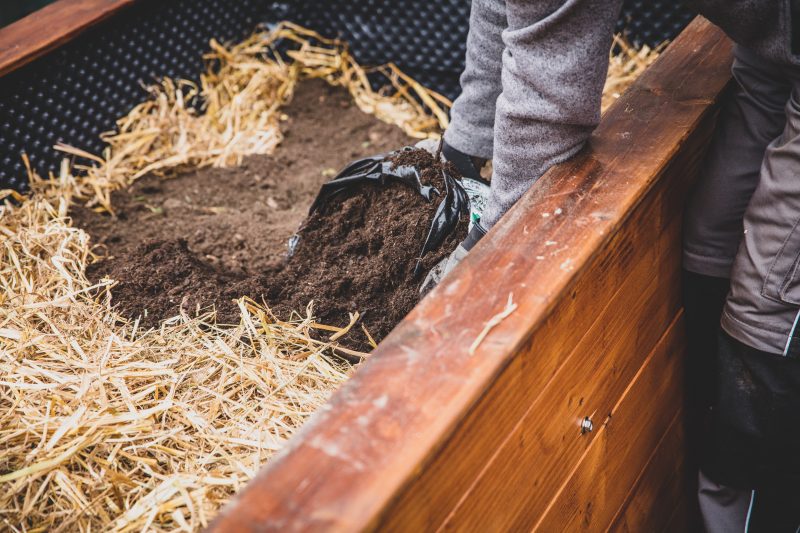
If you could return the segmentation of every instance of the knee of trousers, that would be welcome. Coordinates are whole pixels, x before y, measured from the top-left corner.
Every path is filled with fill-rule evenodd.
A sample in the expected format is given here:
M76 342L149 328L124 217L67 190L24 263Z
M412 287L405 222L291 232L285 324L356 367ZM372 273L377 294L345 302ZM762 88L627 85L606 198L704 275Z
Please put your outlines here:
M742 239L742 208L730 199L714 193L714 184L723 180L718 176L719 172L712 169L690 197L683 218L682 253L683 268L689 272L719 278L730 278L736 255Z
M734 218L726 213L721 213L722 209L710 209L700 201L693 199L685 211L683 221L682 252L682 265L684 270L705 276L709 276L717 278L730 278L735 259L742 237L741 222L732 224L729 219Z

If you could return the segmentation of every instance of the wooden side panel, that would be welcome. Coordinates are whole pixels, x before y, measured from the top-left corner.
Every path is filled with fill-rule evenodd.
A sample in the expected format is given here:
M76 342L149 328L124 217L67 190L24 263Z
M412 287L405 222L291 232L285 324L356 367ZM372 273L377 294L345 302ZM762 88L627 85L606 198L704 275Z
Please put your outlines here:
M692 481L693 473L688 471L683 450L685 443L685 429L682 417L683 412L679 411L675 416L653 455L637 481L630 488L628 497L610 528L611 531L622 533L637 533L645 531L689 531L688 525L695 520L693 503L695 483ZM675 528L669 527L671 523L682 523L685 527Z
M638 474L645 469L660 444L664 446L663 455L676 463L653 462L653 471L647 474L654 478L642 480L642 486L654 481L660 489L661 477L674 478L675 466L681 463L682 442L662 438L670 434L670 428L679 424L678 417L682 407L684 360L684 325L679 315L650 354L617 403L607 416L593 441L564 484L550 502L547 509L536 525L536 529L547 531L606 530L637 480ZM651 525L665 525L671 517L676 500L672 494L645 492L647 486L632 495L631 515L636 518L646 517ZM670 496L659 502L652 497L660 495ZM634 531L659 530L645 527ZM645 509L636 508L637 504L649 507Z
M419 478L418 489L402 497L386 524L430 528L440 525L463 497L463 508L473 508L478 502L494 511L485 524L468 512L463 519L486 527L503 525L497 515L514 514L510 505L534 511L547 504L546 500L509 499L509 493L523 494L552 489L548 484L557 474L565 475L595 436L580 434L579 423L585 415L601 423L664 330L649 325L653 322L666 325L679 308L679 295L673 288L678 282L679 256L670 253L680 236L680 217L673 217L667 228L660 228L661 221L649 216L637 217L629 227L635 230L619 234L614 240L607 256L597 257L596 268L573 289L571 297L562 303L548 322L536 344L522 352L497 381L491 392L475 407L443 451ZM498 477L507 479L507 489L492 486ZM561 365L553 372L546 367L555 360ZM641 211L645 214L652 205L648 202ZM585 320L589 325L584 331L579 328ZM462 520L451 518L454 527ZM486 449L497 450L487 457Z
M621 446L619 461L636 455L636 464L625 485L592 497L594 513L608 526L628 496L630 488L675 417L657 395L647 405L667 410L640 429L623 422L636 419L636 411L588 434L580 433L580 419L591 416L598 428L613 410L631 413L621 400L635 383L646 383L647 368L669 358L647 358L679 312L680 224L682 205L714 123L715 104L730 79L731 43L709 23L698 18L606 116L583 154L547 173L500 222L445 282L434 290L377 349L371 358L289 445L222 513L212 528L219 531L294 530L530 530L543 520L584 522L579 510L591 483L575 475L580 465L596 454L615 453L619 435L643 435L643 447ZM486 323L506 306L510 297L518 306L472 352L470 348Z
M489 409L478 405L457 432L458 445L450 445L436 458L439 464L421 476L420 486L432 485L423 501L416 491L409 493L393 511L391 522L406 527L426 515L427 528L444 523L455 531L475 527L484 530L530 529L545 510L549 500L539 495L556 492L594 440L595 434L581 435L577 425L584 415L602 423L678 311L680 303L680 232L683 202L691 177L695 174L713 122L710 117L706 124L699 124L686 144L686 148L666 171L665 176L640 205L602 253L598 255L569 297L559 304L534 345L517 355L522 375L516 377L514 364L496 380L495 385L483 398ZM479 446L488 427L495 429L506 416L514 416L515 426L500 444ZM581 330L575 320L558 321L561 309L579 312L593 321L590 327ZM560 367L549 380L541 383L540 361L560 360ZM494 449L492 458L467 460L462 452L469 443L472 450ZM649 421L659 439L672 417ZM530 394L537 395L524 413L515 416L517 406ZM639 451L644 457L633 473L639 473L654 446ZM470 479L466 491L455 487L453 480ZM563 346L575 342L577 346L564 356ZM459 497L455 508L449 505L450 493ZM505 406L493 399L495 395L506 400ZM614 514L622 500L606 512ZM481 468L473 475L472 467L477 464Z
M433 527L445 521L450 528L476 527L483 530L529 529L549 502L538 494L554 492L597 435L580 433L580 421L587 416L601 424L679 309L680 256L673 252L680 238L680 218L678 209L666 228L660 228L661 221L648 215L658 206L654 200L642 204L641 213L616 237L608 255L597 258L598 269L589 269L585 281L564 304L563 309L577 309L593 322L584 332L576 328L576 322L557 320L560 305L541 340L523 353L497 380L496 384L459 429L455 438L419 480L426 492L410 492L393 511L390 523L404 526ZM550 378L538 368L539 361L560 360L560 366ZM515 423L501 441L492 443L485 435L497 435L508 418ZM592 286L610 286L609 292L592 291ZM487 449L494 450L491 456L484 455ZM577 343L570 352L564 347Z
M104 20L120 10L134 3L137 0L59 0L0 30L0 77L28 63L72 39L86 29Z
M526 345L458 428L452 439L420 475L414 490L404 494L380 526L406 530L445 527L457 530L472 528L491 530L530 529L550 501L537 495L557 490L596 436L579 434L579 422L586 415L602 422L678 311L680 303L680 234L683 200L695 175L713 126L713 114L706 121L697 125L658 183L630 215L628 221L593 260L566 298L562 299L530 345ZM667 417L655 430L659 438L671 419ZM642 450L645 461L653 448ZM608 511L613 515L622 501Z

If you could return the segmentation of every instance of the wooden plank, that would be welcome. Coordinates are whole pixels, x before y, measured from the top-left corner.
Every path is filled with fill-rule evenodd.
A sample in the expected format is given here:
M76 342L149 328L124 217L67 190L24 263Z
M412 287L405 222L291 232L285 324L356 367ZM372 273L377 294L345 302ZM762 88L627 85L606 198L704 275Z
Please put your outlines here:
M664 197L660 190L639 207L637 215L608 249L609 256L598 256L592 276L586 276L554 314L531 350L522 351L457 431L447 453L443 453L423 473L415 491L407 493L393 509L392 517L381 528L397 523L418 528L436 527L450 515L448 528L473 527L480 529L523 529L527 526L514 520L524 514L535 517L546 508L547 499L532 500L538 492L554 492L593 440L595 434L581 435L577 424L586 415L608 414L679 308L680 255L673 253L680 240L680 209L675 209L668 228L661 228L662 221L650 215ZM542 372L542 365L554 360L562 363L552 377ZM485 449L497 449L490 458L485 456ZM497 478L505 479L503 486L497 488ZM485 508L493 509L491 515L478 511ZM583 319L592 326L580 329ZM561 311L579 312L580 318ZM610 295L599 299L597 293ZM498 436L506 435L498 444Z
M695 487L690 478L697 473L688 472L685 453L683 449L685 445L685 429L682 408L676 415L658 447L637 481L632 485L628 496L609 529L614 532L625 533L636 533L644 531L687 531L688 529L672 529L669 525L674 520L673 515L680 514L680 520L687 525L690 521L691 499L695 497Z
M698 141L691 133L711 118L716 100L729 81L730 42L708 22L698 19L680 36L647 74L607 113L585 153L546 174L498 224L446 281L421 303L381 345L350 382L346 384L274 461L224 510L211 528L220 531L251 531L269 528L349 531L375 527L397 515L396 506L406 495L424 490L422 473L441 458L466 452L453 446L453 437L488 393L504 400L496 405L497 433L492 436L493 426L484 426L484 432L494 439L477 447L478 464L468 466L481 472L520 419L503 413L524 413L531 403L516 406L517 399L494 386L503 375L511 391L522 391L531 383L557 375L571 349L534 356L539 340L555 334L545 327L556 309L567 309L583 326L561 332L581 338L597 317L581 315L602 309L580 310L564 302L591 289L581 281L601 273L608 248L675 159ZM471 354L469 349L487 321L504 307L510 293L518 306ZM665 199L671 207L649 213L665 229L673 219L675 203ZM636 249L618 250L609 267L626 256L633 265ZM614 293L594 293L595 300L609 299ZM484 514L495 510L482 505Z
M137 0L59 0L5 27L0 30L0 76L4 76L39 57L69 41L90 27L99 23L133 3Z
M605 403L608 410L622 389L613 386L597 391L597 365L605 364L604 371L614 371L616 379L625 365L609 356L637 348L641 363L663 331L651 327L641 336L626 336L625 332L647 315L653 323L658 316L664 327L677 310L679 293L669 286L678 281L679 256L671 253L680 236L680 218L677 207L668 221L651 215L659 207L663 195L657 193L642 205L634 219L608 243L606 253L597 255L587 270L591 275L581 277L573 287L569 298L562 299L535 338L535 344L526 344L515 359L496 380L491 392L485 395L455 432L448 446L449 451L438 456L422 472L414 490L405 494L393 509L393 516L407 526L427 529L437 527L447 517L489 461L485 450L494 448L519 425L553 429L547 422L548 412L554 417L557 406L591 413ZM575 430L578 412L557 415L565 421L556 440L578 435ZM594 389L573 390L580 382ZM579 439L574 445L581 447L587 444L586 439ZM509 465L512 470L518 469L515 458ZM595 406L590 406L586 399L590 396ZM381 527L391 527L391 519ZM662 279L659 284L652 283L652 279ZM532 416L539 416L537 421L528 420ZM573 403L563 406L565 399Z
M695 129L684 150L665 171L665 177L637 208L625 226L587 268L588 275L577 281L568 298L562 299L530 347L524 347L457 430L445 449L424 469L414 487L400 498L381 528L400 526L414 529L439 527L457 504L468 511L460 518L450 517L449 527L525 529L547 501L530 501L535 491L555 490L561 482L557 472L564 477L592 439L581 438L575 430L581 407L587 413L607 411L632 376L673 317L679 305L680 233L683 199L700 162L702 150L714 123L710 120ZM520 522L504 523L508 516L515 516ZM630 352L640 359L625 359ZM492 509L492 514L482 513L481 509ZM485 450L494 450L488 458ZM496 487L498 478L505 481Z
M534 529L544 531L573 531L582 530L597 531L607 529L630 493L639 475L651 461L652 455L672 426L680 424L678 418L682 407L685 342L685 334L682 316L678 314L670 327L648 357L597 431L597 435L567 480L554 496ZM675 463L656 462L654 475L657 479L675 477L675 470L683 454L682 441L669 440L665 446L666 457ZM674 499L664 499L660 508L654 505L649 493L641 492L639 501L651 507L645 514L652 523L664 526L672 515ZM637 507L631 507L632 515L636 515ZM652 531L655 529L645 528L635 531ZM666 511L662 504L667 504L670 508Z
M660 268L649 261L643 261L629 279L638 279L640 283L629 283L612 300L612 305L603 312L553 378L548 382L539 398L519 419L514 429L495 453L490 464L486 462L481 473L447 521L447 527L457 530L470 526L483 530L528 530L547 506L548 499L540 496L555 492L585 451L594 441L596 434L581 435L577 423L588 415L598 424L612 408L663 332L662 327L678 311L680 294L673 289L679 282L679 256L672 254L672 259L650 252L650 257L666 259ZM451 452L447 458L451 475L460 476L462 460ZM477 420L471 433L484 431L493 425L487 420ZM677 219L665 241L675 241L679 234L680 225ZM531 359L546 356L549 352L538 345L528 355ZM647 273L661 279L658 283L647 283ZM506 384L498 379L498 388ZM432 507L439 507L437 500Z

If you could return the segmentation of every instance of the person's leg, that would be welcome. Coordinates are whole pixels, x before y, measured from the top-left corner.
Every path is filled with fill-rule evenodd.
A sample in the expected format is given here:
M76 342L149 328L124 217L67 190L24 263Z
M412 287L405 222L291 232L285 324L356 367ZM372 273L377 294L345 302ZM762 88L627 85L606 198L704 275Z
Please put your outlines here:
M754 533L796 533L800 527L800 493L796 487L739 490L714 482L701 472L698 481L701 511L703 518L703 523L706 533L727 533L731 532Z
M494 134L493 172L490 198L481 222L488 230L550 166L566 160L580 150L599 121L601 95L608 65L608 56L614 28L621 4L621 0L506 0L508 28L503 33L504 49L502 59L502 92L497 99Z
M761 351L746 345L723 331L719 337L717 391L710 436L712 454L705 458L703 475L712 489L704 493L701 486L701 508L709 531L743 531L753 533L795 533L800 525L800 458L797 453L800 442L800 424L796 424L800 410L800 361L778 354Z
M687 207L684 226L683 266L686 271L716 278L728 278L742 237L743 216L758 183L761 166L768 145L781 134L786 120L784 109L792 87L780 68L765 61L746 49L736 46L732 74L736 84L723 103L715 131L703 164L700 181L693 192Z
M788 353L794 346L789 340L793 333L800 301L800 73L798 73L789 99L785 106L786 120L782 134L768 146L760 172L759 182L744 216L743 239L732 272L731 291L724 309L721 323L724 330L734 338L748 346L768 353L781 354L800 359L800 354Z
M752 491L735 489L715 482L700 471L698 479L698 497L703 523L706 533L716 533L745 532L748 514L752 497Z
M755 489L751 515L762 530L795 530L800 523L800 497L796 489L800 484L800 425L796 423L800 409L800 333L795 330L800 305L800 179L800 72L785 70L785 77L793 85L785 108L786 121L781 134L768 145L759 174L758 183L743 217L743 236L731 273L731 289L723 309L717 359L717 387L713 413L711 449L703 465L704 473L714 481L744 489Z
M504 47L501 35L507 26L505 0L472 0L465 69L460 78L462 92L454 102L450 114L450 124L444 135L445 142L457 150L469 156L485 159L492 159L496 99L502 90L501 81L502 55Z
M688 204L684 223L683 280L684 302L688 339L687 380L687 406L690 461L699 468L704 458L714 454L708 434L710 408L716 397L716 362L720 320L725 299L729 291L731 268L741 240L744 213L759 180L759 172L768 144L781 134L785 121L784 107L792 88L781 69L762 60L747 50L737 46L735 50L732 72L736 85L723 102L716 130L703 164L700 180ZM698 500L709 531L724 531L729 523L744 524L750 492L748 488L738 489L717 483L701 472L699 477Z

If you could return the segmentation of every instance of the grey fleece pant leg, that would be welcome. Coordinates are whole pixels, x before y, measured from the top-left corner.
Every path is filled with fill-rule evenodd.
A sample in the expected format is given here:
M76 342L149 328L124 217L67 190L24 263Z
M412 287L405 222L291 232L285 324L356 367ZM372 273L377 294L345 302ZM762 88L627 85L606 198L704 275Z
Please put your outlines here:
M451 124L444 138L448 143L469 155L493 158L493 172L490 197L481 222L487 228L491 227L548 168L569 158L580 150L599 121L601 95L607 71L609 50L621 0L541 0L534 2L523 0L475 0L473 4L467 54L467 67L462 77L462 94L454 103ZM487 142L488 125L487 110L494 111L492 143Z
M506 2L509 27L503 34L504 45L502 79L503 90L497 101L495 124L492 190L481 224L490 228L530 187L549 168L572 157L583 147L599 121L602 90L607 73L609 52L614 28L621 4L621 0L513 1Z
M492 159L493 153L495 110L496 101L502 89L501 81L502 55L504 47L501 35L507 26L505 0L472 0L465 67L460 79L462 94L454 101L451 111L451 122L444 136L447 143L463 153L485 159Z

